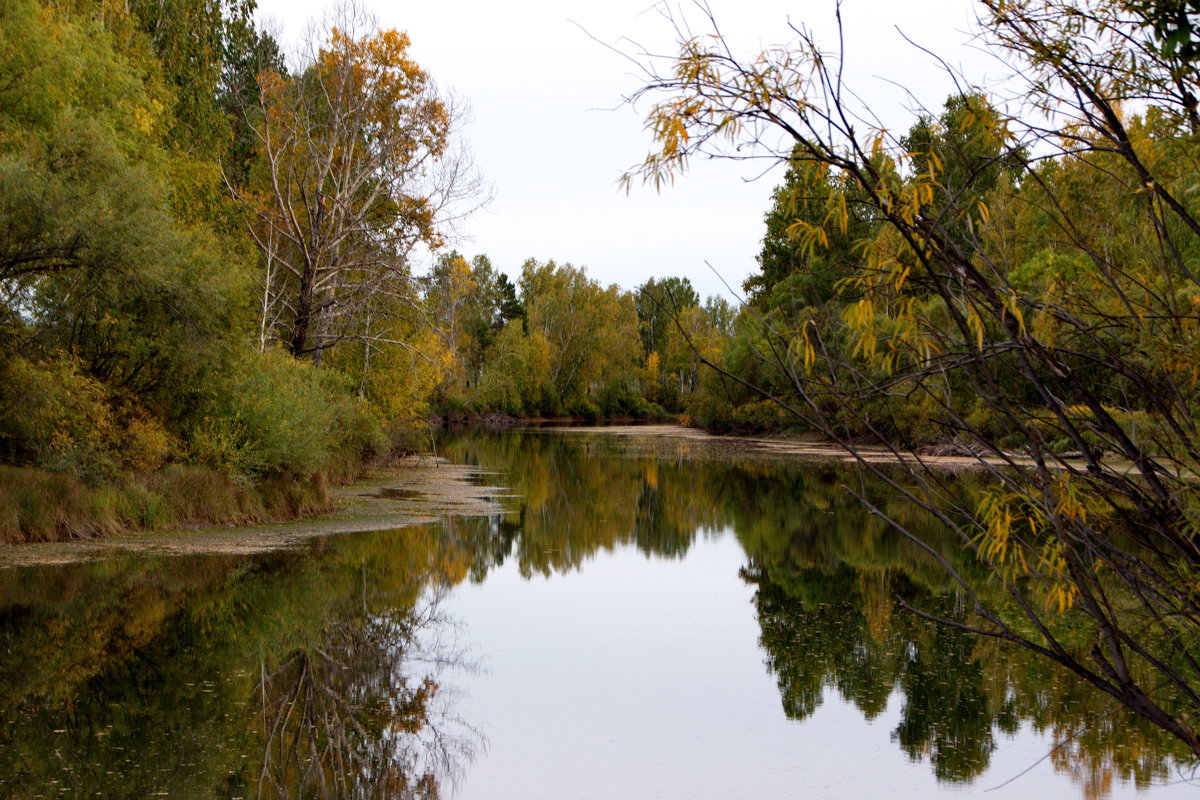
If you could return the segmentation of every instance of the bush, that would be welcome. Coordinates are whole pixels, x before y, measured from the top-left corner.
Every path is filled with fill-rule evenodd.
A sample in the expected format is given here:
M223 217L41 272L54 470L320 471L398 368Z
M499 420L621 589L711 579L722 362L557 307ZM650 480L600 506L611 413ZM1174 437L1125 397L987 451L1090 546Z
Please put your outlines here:
M738 430L761 431L777 431L795 422L794 418L788 414L776 403L770 400L764 399L753 402L743 404L734 409L731 420L732 427Z
M578 398L569 402L565 409L566 415L572 418L586 420L594 420L601 415L601 409L588 398Z
M386 440L376 420L356 401L347 380L337 372L300 362L281 352L272 351L251 355L233 368L208 400L207 414L191 433L192 458L199 464L228 473L246 485L270 476L287 475L307 478L330 467L341 475L354 470L363 458L386 448Z
M131 398L115 396L105 385L86 375L77 360L60 352L41 362L11 357L0 366L0 460L13 464L35 465L56 472L70 473L91 486L113 481L123 471L141 472L160 468L177 449L177 444L160 420Z
M58 354L38 364L22 358L12 358L0 364L0 458L9 463L37 465L58 472L70 472L92 485L110 479L119 471L116 424L103 385L83 374L77 362L66 354Z
M385 432L379 421L366 405L351 398L344 398L334 408L334 443L321 469L325 477L336 482L344 482L357 476L364 462L377 457L385 455L393 449L395 441L390 433ZM424 430L421 423L409 420L406 427Z
M603 415L610 417L628 417L638 419L667 419L671 417L660 404L651 402L640 394L617 384L610 384L602 389L597 396L597 404Z
M0 544L85 538L131 529L153 529L178 524L245 523L328 511L332 503L326 475L322 471L304 479L281 475L265 478L257 488L247 488L221 472L194 466L173 465L122 484L90 487L72 476L34 468L0 467Z

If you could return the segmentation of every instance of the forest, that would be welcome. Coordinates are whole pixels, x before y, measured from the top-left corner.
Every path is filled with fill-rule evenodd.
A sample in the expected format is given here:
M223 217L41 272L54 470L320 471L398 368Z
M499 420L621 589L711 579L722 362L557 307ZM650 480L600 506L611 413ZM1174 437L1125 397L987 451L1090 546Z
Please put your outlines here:
M699 296L686 276L653 277L635 289L600 285L580 266L545 258L510 266L453 250L452 225L486 194L460 138L464 112L411 56L407 34L382 28L360 7L346 3L292 56L256 24L253 0L0 0L0 543L78 537L127 529L298 516L330 507L330 486L393 454L427 449L431 427L447 422L564 418L672 419L720 432L786 431L886 449L907 467L902 478L862 461L913 508L926 511L987 569L985 579L944 557L940 565L973 609L971 622L944 620L979 636L1015 642L1065 667L1200 754L1200 736L1188 712L1200 705L1195 631L1200 624L1200 491L1200 199L1200 8L1191 0L981 0L980 40L1013 67L1014 82L994 93L965 82L941 107L916 113L901 132L874 124L842 81L840 58L798 27L791 43L742 58L729 49L712 18L707 35L680 21L677 53L640 55L645 86L628 99L643 112L651 150L624 183L664 186L700 158L767 159L783 172L765 216L758 272L744 284L745 302ZM968 497L920 456L943 453L971 457L987 479ZM1046 622L1072 611L1092 624L1097 644L1085 657ZM879 518L923 541L906 518L861 498ZM1174 706L1160 699L1160 685L1185 698Z

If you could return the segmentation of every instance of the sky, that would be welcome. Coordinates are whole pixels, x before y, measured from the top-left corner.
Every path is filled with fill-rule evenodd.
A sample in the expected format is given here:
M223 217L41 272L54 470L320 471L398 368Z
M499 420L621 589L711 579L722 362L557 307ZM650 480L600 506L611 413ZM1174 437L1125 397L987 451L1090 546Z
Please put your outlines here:
M469 103L470 119L460 132L493 193L491 203L459 223L453 244L463 255L487 254L495 265L515 279L527 258L584 266L593 279L632 290L650 277L685 276L703 296L717 294L736 300L744 280L754 272L772 189L782 178L782 167L765 172L762 162L695 161L687 175L660 192L637 184L628 194L617 185L621 175L644 158L651 143L642 123L649 104L632 107L622 100L643 85L629 56L642 50L668 55L676 50L674 28L652 0L445 0L417 3L362 0L383 27L405 30L411 38L411 54L444 91ZM974 8L970 0L842 0L847 82L890 128L903 134L920 106L937 111L954 86L941 63L914 45L932 52L980 86L1005 73L1000 64L973 44ZM794 40L788 23L809 28L826 48L838 43L834 0L709 0L714 16L735 52L751 57L766 47ZM302 36L309 20L321 18L332 0L259 0L260 19L290 46ZM674 15L699 24L699 7L687 2L668 6Z

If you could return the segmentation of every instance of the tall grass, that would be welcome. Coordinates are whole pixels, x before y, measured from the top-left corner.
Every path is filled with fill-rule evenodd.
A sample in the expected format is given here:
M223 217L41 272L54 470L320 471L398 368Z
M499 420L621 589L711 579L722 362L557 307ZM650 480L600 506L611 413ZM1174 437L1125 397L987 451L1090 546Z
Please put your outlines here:
M118 484L92 487L69 475L33 468L0 466L0 543L8 544L90 538L136 529L158 529L170 526L194 524L239 524L318 513L331 508L329 482L323 471L304 479L286 476L269 477L250 488L215 470L194 466L172 465L147 475L127 479Z

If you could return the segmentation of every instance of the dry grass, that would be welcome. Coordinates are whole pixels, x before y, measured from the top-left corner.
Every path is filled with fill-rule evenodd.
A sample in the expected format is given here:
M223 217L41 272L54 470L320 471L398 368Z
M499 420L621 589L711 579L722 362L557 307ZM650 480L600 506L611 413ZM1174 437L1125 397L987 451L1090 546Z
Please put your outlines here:
M331 509L333 500L324 474L305 480L283 477L266 480L256 487L243 486L221 472L193 466L172 465L155 472L128 479L119 485L91 487L71 476L32 468L0 467L0 543L9 544L94 538L124 531L183 525L252 523L270 519L293 518Z

